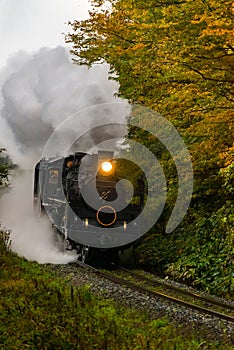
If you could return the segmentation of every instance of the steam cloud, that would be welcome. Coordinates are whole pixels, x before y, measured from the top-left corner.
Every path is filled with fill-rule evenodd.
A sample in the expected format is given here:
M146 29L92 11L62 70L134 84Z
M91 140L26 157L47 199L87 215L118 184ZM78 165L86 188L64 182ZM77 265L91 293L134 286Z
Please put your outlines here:
M39 159L46 142L53 131L60 123L72 115L87 107L108 102L115 102L119 100L113 96L118 90L118 86L115 82L108 80L108 65L98 66L88 70L86 66L76 66L70 62L67 51L62 47L58 47L54 49L44 48L32 55L21 52L14 56L10 61L1 79L0 76L0 84L2 92L2 108L0 120L0 145L5 147L15 163L20 165L23 169L31 169L33 164ZM102 119L103 123L114 121L124 122L125 118L122 112L108 110L107 114L94 117ZM92 128L92 121L86 118L85 124ZM67 130L67 140L75 130ZM82 130L82 120L78 128ZM122 135L115 135L115 130L113 130L113 137Z
M64 264L76 260L76 254L73 252L65 252L61 249L58 237L52 230L50 223L46 218L36 218L34 215L32 205L32 193L30 184L32 180L32 173L27 171L15 177L12 183L12 188L9 192L2 195L0 203L1 213L1 218L3 218L4 226L11 229L11 249L21 256L23 256L29 260L44 263Z
M39 262L66 262L75 258L60 252L55 246L53 235L47 223L39 222L33 216L32 209L32 171L36 162L40 159L45 144L51 134L59 124L70 116L87 107L108 102L115 102L119 100L113 96L119 89L115 82L108 80L108 65L99 66L89 69L83 66L76 66L71 63L66 48L58 47L53 49L43 48L33 54L28 54L24 52L19 52L12 57L0 75L0 86L1 90L0 101L1 112L0 117L0 147L5 147L13 162L23 169L32 170L24 175L14 180L12 191L0 198L0 219L3 225L12 230L11 238L13 242L13 250L31 260L35 260ZM107 108L107 114L94 116L105 123L112 122L125 122L125 115L121 109L112 110ZM112 138L124 136L125 129L120 136L119 130L112 130ZM85 125L92 129L92 120L86 118ZM75 130L67 130L67 136L68 141ZM98 143L98 134L92 135L94 143ZM81 132L83 125L82 120L79 126Z

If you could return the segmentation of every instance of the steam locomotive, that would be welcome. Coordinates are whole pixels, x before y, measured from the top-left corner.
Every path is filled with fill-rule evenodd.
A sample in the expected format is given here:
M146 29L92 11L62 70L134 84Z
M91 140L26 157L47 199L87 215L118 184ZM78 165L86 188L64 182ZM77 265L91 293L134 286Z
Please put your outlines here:
M144 205L144 197L145 187L143 178L137 179L137 185L132 188L129 183L117 176L117 171L120 161L113 158L113 152L105 151L99 151L95 154L77 152L66 157L42 159L36 164L34 176L34 208L38 215L46 214L51 221L53 226L63 238L66 249L76 249L79 259L84 262L90 261L98 257L113 263L118 263L119 257L130 248L140 236L140 227L136 220Z

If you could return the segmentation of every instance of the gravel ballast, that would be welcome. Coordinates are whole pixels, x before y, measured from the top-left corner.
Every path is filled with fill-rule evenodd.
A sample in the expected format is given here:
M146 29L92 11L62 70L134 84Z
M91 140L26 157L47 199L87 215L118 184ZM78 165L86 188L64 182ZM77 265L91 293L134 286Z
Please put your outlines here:
M86 269L76 265L70 264L72 265L47 265L51 271L55 272L57 276L66 277L72 285L79 287L86 285L90 286L90 291L99 297L111 299L122 306L124 305L147 313L148 317L153 319L161 317L166 317L177 326L182 324L184 332L193 332L201 337L209 340L226 341L234 344L234 324L228 321L220 320L208 315L202 314L182 306L174 304L161 298L155 298L123 286L118 285ZM174 283L172 280L170 283Z

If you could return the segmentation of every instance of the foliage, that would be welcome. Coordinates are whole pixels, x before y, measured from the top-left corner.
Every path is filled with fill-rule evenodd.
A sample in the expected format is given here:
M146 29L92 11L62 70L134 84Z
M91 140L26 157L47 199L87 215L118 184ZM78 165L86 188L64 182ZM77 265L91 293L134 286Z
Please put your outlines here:
M5 151L5 149L1 148L0 149L0 187L6 185L8 183L9 173L11 166L7 163L5 159L1 157L1 153Z
M193 231L193 235L188 237L180 254L175 262L168 264L167 273L175 278L193 285L210 293L222 296L233 298L234 288L234 273L233 269L234 249L234 207L231 202L227 202L226 205L208 218L203 218L197 221Z
M135 251L136 262L146 269L159 273L163 276L168 276L214 294L229 298L233 298L234 286L233 264L234 254L234 209L233 205L234 177L234 162L221 169L217 176L218 180L217 191L220 191L226 202L222 207L215 210L214 202L210 212L201 211L201 207L197 210L196 198L193 198L192 205L188 212L187 216L176 231L169 235L165 235L164 231L165 223L168 219L168 213L170 210L170 206L165 208L164 214L155 226L138 245Z
M72 25L73 33L68 35L67 41L72 42L75 61L81 64L91 64L105 60L110 64L113 75L120 83L120 93L130 100L140 102L164 114L183 118L181 124L190 124L193 118L197 123L201 118L201 114L208 113L212 116L214 109L228 110L231 105L232 93L234 54L233 49L232 0L219 2L212 0L195 2L191 0L178 2L173 0L159 2L155 1L117 0L119 1L111 1L111 7L104 1L100 8L100 1L92 1L95 7L88 20L82 21L75 21Z
M206 349L230 349L229 345L224 342L220 344L196 339L191 335L186 336L169 324L167 320L163 319L150 320L145 315L134 310L124 308L116 305L112 301L98 299L89 292L88 287L78 288L64 281L53 276L51 272L35 263L28 262L18 257L5 248L5 240L9 235L0 231L0 261L1 265L0 284L1 299L0 304L0 341L1 349L7 350L30 349L113 349L167 349L194 350L199 348Z
M222 187L223 190L226 195L232 197L233 199L234 191L234 162L231 163L231 164L224 168L220 170L220 174L223 179L224 179L224 183Z
M232 201L227 201L224 206L209 216L205 217L196 213L193 209L189 209L189 213L177 230L170 234L163 234L163 228L159 222L138 246L135 252L138 263L145 268L160 274L182 282L215 295L233 299L234 285L233 263L234 257L234 207Z

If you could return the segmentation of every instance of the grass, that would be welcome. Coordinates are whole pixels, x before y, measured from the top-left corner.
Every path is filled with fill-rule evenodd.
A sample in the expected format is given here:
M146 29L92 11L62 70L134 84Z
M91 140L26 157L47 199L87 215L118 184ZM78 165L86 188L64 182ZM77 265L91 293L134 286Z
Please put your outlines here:
M215 349L226 350L231 349L230 345L223 343L212 343L198 339L191 335L184 336L164 319L151 320L134 310L116 306L112 301L99 299L90 293L88 286L81 288L77 288L71 285L63 279L59 279L36 263L28 262L12 253L7 247L9 243L9 233L0 232L0 263L1 267L0 274L0 350L16 350L21 349L39 350L101 349L99 350L150 349L172 350Z

